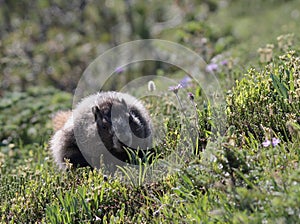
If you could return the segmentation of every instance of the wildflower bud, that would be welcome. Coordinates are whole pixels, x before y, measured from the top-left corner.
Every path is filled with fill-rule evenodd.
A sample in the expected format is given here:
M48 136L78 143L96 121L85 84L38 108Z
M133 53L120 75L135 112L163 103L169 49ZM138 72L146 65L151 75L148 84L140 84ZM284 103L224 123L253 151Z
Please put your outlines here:
M262 63L266 62L265 49L264 48L260 48L256 51L260 54L260 62Z
M106 183L108 181L108 177L105 175L104 174L103 179Z
M230 71L233 67L233 60L231 57L228 61L227 66Z
M190 91L188 94L189 99L192 101L194 100L194 96Z
M148 82L148 91L150 92L154 92L156 90L156 86L154 82L154 80L153 82L152 80Z
M122 67L117 67L115 71L118 75L119 74L125 71L126 70Z
M272 59L272 48L266 48L265 51L265 62L270 62Z

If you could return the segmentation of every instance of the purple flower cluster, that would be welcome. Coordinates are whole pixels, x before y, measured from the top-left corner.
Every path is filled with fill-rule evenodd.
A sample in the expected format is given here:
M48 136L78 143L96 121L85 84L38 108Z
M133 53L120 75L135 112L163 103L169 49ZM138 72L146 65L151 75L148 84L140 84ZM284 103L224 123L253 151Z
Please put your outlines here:
M175 93L176 94L177 94L179 89L183 88L181 84L176 85L178 86L171 86L169 87L169 91L171 91Z
M263 147L267 147L271 145L271 143L273 147L277 146L280 142L280 139L276 138L272 138L272 141L271 141L267 139L262 143Z
M179 89L184 88L186 88L191 87L192 83L192 78L186 75L186 76L181 79L178 85L174 86L169 86L169 91L171 91L175 93L177 93Z
M226 66L228 65L228 60L224 59L226 60L221 61L221 65Z
M192 81L192 80L189 76L185 76L180 82L180 83L182 87L182 88L186 88L190 86Z
M212 64L208 64L206 67L206 71L209 72L214 72L218 70L218 64L214 63L210 63Z
M220 54L218 55L217 55L210 60L210 62L206 67L206 72L212 73L220 71L225 67L229 68L231 59L228 58L228 55Z

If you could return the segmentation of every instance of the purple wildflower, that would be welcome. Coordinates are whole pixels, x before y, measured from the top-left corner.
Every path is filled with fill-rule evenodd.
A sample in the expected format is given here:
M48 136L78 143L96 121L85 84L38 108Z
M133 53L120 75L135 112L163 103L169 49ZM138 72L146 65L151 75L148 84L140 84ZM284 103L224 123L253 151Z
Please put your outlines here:
M277 146L280 142L280 139L274 138L272 138L272 142L269 140L267 139L261 144L265 147L267 147L271 145L271 143L273 147Z
M218 69L218 65L214 63L210 63L212 64L208 64L206 67L206 71L209 72L213 72L217 70Z
M267 139L263 142L262 141L262 145L265 147L266 147L270 146L271 142Z
M182 88L185 88L190 86L192 80L189 76L185 76L180 82L180 83L182 86Z
M124 67L117 67L115 71L118 75L119 74L125 71Z
M272 138L272 144L274 147L278 145L280 143L280 139L274 138Z
M221 65L226 66L228 64L228 60L224 59L226 60L221 61Z
M177 94L179 89L183 87L181 86L183 85L179 84L176 86L171 86L169 87L169 91L171 91L175 93L176 94Z

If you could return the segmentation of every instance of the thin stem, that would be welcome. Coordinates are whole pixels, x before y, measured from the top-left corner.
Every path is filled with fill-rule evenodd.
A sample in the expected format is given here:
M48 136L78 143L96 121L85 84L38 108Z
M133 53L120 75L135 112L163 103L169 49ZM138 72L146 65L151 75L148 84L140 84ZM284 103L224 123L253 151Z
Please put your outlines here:
M184 118L188 131L190 137L194 148L196 147L194 142L193 140L193 136L191 132L191 126L189 124L186 114L184 113L184 109L180 99L177 93L174 92L176 96L177 100L178 101L181 108L181 110L184 116Z

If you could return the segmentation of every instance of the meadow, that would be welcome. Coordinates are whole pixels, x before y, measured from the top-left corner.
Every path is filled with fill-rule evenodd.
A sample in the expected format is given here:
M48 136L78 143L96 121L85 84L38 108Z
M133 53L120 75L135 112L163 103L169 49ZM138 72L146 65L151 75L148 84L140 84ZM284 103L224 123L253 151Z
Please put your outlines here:
M296 0L239 1L235 0L149 1L149 2L118 0L101 2L95 1L66 2L59 0L39 0L34 3L4 1L0 3L0 69L0 223L300 223L300 46L299 41L300 3ZM104 169L81 168L60 171L54 162L49 149L49 140L53 132L51 119L57 111L71 109L79 80L86 69L94 59L108 50L127 42L142 39L157 39L171 41L187 48L199 55L206 64L200 66L201 78L215 77L221 90L215 95L207 95L202 80L194 80L188 72L177 66L159 61L145 61L135 62L118 69L103 84L102 90L121 90L126 84L147 76L152 77L148 90L136 87L133 93L138 96L146 91L153 92L153 88L162 92L161 97L147 97L142 100L151 114L154 124L162 129L163 137L157 143L157 157L152 158L152 164L162 161L175 151L172 172L150 179L140 173L136 176L126 169L121 170L122 175L108 175ZM146 161L137 159L136 163L147 168L152 166ZM221 99L219 104L212 103ZM126 182L123 177L130 177Z

